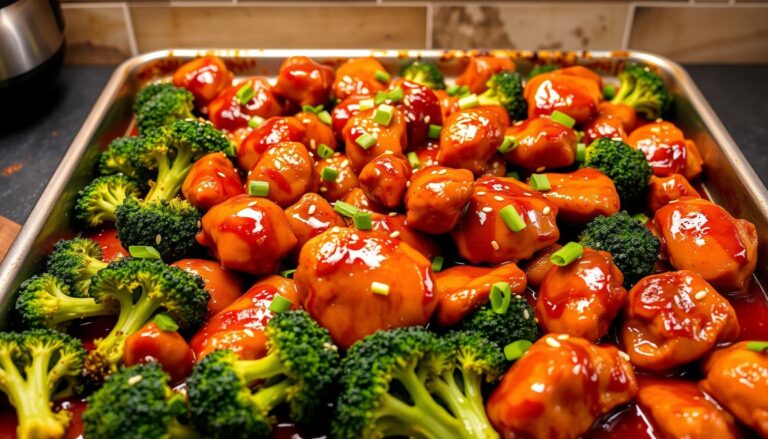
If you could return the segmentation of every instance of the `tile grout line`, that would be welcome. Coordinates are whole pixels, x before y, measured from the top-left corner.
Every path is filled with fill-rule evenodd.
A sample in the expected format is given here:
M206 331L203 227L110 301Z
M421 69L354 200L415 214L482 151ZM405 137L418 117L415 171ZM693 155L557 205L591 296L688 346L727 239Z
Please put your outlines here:
M433 49L433 40L434 18L434 3L430 2L426 4L426 22L425 26L426 32L426 49Z
M630 3L629 8L627 14L627 19L625 25L624 32L622 38L621 46L622 50L628 50L629 43L631 36L632 28L633 28L637 5L636 3Z
M128 4L127 2L123 2L122 7L124 16L126 31L128 35L129 46L133 57L139 54L138 45Z

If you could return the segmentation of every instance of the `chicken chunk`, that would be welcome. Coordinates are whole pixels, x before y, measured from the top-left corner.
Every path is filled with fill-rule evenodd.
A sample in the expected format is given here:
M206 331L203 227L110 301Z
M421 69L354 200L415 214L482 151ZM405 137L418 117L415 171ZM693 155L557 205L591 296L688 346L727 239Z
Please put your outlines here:
M584 224L599 216L609 216L620 211L620 198L612 180L600 171L594 168L582 168L572 172L560 174L554 173L546 173L551 189L542 192L542 195L558 207L558 218L573 223Z
M223 90L232 84L233 75L227 68L223 60L215 56L209 55L194 59L180 66L174 73L172 80L173 85L187 89L195 96L195 102L199 108L203 108Z
M361 58L351 59L344 63L337 69L335 79L332 88L333 96L339 100L343 100L353 95L372 96L378 91L384 90L387 87L385 83L376 78L376 73L379 71L386 72L385 68L374 57L365 57Z
M685 177L679 174L671 174L665 177L652 176L649 183L648 194L648 207L650 211L655 212L668 204L685 196L700 198L700 194L688 181Z
M584 124L583 129L584 135L583 142L589 144L602 137L614 139L620 139L626 143L628 134L636 124L636 113L634 108L628 105L622 104L615 104L605 101L598 104L596 116Z
M429 234L443 234L453 230L468 203L473 192L474 178L470 171L463 169L456 169L437 166L432 166L420 170L413 175L405 195L405 201L407 216L407 221L410 226Z
M526 120L520 124L511 126L506 130L505 135L515 139L517 146L505 153L504 157L512 164L531 171L541 172L546 169L560 168L569 166L574 163L576 156L576 149L578 137L573 129L544 117L537 117Z
M433 91L428 87L402 79L396 79L392 85L392 90L399 87L403 92L403 98L397 101L394 105L403 112L406 122L409 147L411 149L421 146L428 141L429 125L442 125L442 114L439 100Z
M334 211L332 206L322 197L315 193L307 193L301 197L301 199L285 210L291 229L298 240L297 248L301 248L309 239L335 226L346 226L344 219Z
M207 211L212 207L234 196L244 193L243 185L237 171L231 161L221 151L204 156L193 164L182 185L182 191L184 198L201 211Z
M342 153L336 153L328 158L316 160L314 176L315 180L315 185L322 196L331 202L341 199L351 191L359 186L359 180L357 174L352 170L348 157ZM322 180L323 171L326 167L336 172L335 179Z
M451 167L468 169L475 174L481 173L502 142L507 125L497 111L492 111L484 107L456 111L445 120L440 136L440 144L436 159L440 165Z
M319 64L310 58L303 56L293 56L285 59L280 68L274 90L276 94L298 105L323 105L327 103L334 80L334 72L332 68Z
M369 198L378 204L388 208L394 209L398 207L402 204L403 200L411 174L411 168L408 162L403 158L390 154L383 154L367 163L360 173L359 178L361 188Z
M671 122L662 121L644 125L632 131L627 141L629 145L642 151L645 155L655 175L662 177L677 173L683 175L689 180L693 180L701 173L703 161L697 147L694 142L685 138L683 132Z
M287 117L276 117L268 119L260 126L246 137L242 141L237 152L237 158L238 164L241 169L248 170L252 169L256 164L262 155L273 145L282 142L301 142L305 139L307 128L298 118L291 116Z
M404 157L403 152L407 146L407 138L405 121L403 113L395 107L390 123L386 126L378 123L374 119L375 109L365 110L350 118L343 130L343 134L346 151L351 167L356 173L360 173L367 163L384 153L390 153L399 157Z
M282 207L286 207L296 202L305 192L311 192L315 190L314 163L309 153L303 144L296 142L281 142L273 145L262 154L258 161L248 174L248 182L259 181L268 183L269 187L267 198Z
M282 110L282 105L272 91L271 86L265 77L251 77L225 89L209 103L207 109L210 122L218 129L231 131L247 127L250 120L255 117L266 119L280 114ZM243 88L250 89L249 93L241 92Z
M577 66L557 70L537 75L529 80L524 89L524 95L528 104L528 113L531 118L543 115L549 115L556 110L571 116L578 124L586 122L596 114L598 105L602 99L602 87L600 77L586 68Z
M481 93L487 89L487 83L493 75L502 71L514 71L515 67L511 60L507 57L488 55L472 56L467 66L463 72L456 80L456 84L461 85L466 85L469 89L470 93Z

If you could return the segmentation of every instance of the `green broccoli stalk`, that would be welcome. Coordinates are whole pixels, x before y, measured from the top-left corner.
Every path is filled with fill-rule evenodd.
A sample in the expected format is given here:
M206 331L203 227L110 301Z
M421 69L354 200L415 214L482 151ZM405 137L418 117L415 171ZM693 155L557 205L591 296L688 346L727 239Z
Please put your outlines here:
M162 310L170 314L182 329L195 328L203 323L208 301L210 297L199 276L190 274L177 267L169 266L158 260L125 258L111 263L94 276L90 289L90 295L100 304L112 304L119 309L117 321L108 335L95 341L96 348L86 359L86 368L92 377L97 378L108 375L115 370L122 358L126 339L137 331L152 318L154 314Z
M652 174L652 170L645 157L644 153L633 148L620 140L615 140L603 137L595 140L586 149L586 154L584 166L598 169L612 180L620 197L621 203L625 208L638 200L645 190Z
M633 107L637 113L642 115L649 120L654 120L665 115L671 105L672 99L662 78L648 67L637 65L628 65L619 75L620 87L611 101L614 104L625 104Z
M92 277L100 270L106 267L107 263L102 260L103 256L101 249L98 244L91 240L83 238L76 238L68 240L63 240L56 243L53 250L49 256L47 263L48 272L69 286L71 295L75 297L88 297L88 292Z
M445 84L443 75L438 66L433 63L421 61L413 61L401 67L400 72L400 76L409 81L425 86L434 90L440 90L445 89Z
M478 96L481 105L498 105L503 107L508 113L511 119L516 120L524 120L527 116L527 104L523 96L523 86L520 74L516 72L503 71L493 75L487 83L487 90Z
M211 438L228 438L269 437L274 423L272 412L279 405L288 403L291 419L302 424L317 420L326 403L326 399L337 376L339 356L327 330L318 325L305 311L288 311L275 315L267 325L268 354L259 360L240 360L234 352L227 350L217 351L208 355L197 364L187 383L192 421L200 432Z
M455 416L461 420L470 437L481 439L500 438L499 434L495 431L486 414L482 391L483 382L496 382L506 370L506 362L502 349L488 340L477 332L465 332L459 331L450 333L436 342L435 354L428 357L428 363L433 370L433 374L427 382L427 388L444 402Z
M175 121L194 118L193 112L194 108L194 95L188 90L170 85L158 86L152 89L152 94L147 93L136 100L136 118L138 130L142 134L146 134L153 130L172 123Z
M101 153L99 163L99 173L102 175L122 174L138 181L142 181L147 180L146 171L140 167L136 161L136 152L144 138L140 136L136 137L123 137L117 138L111 142L106 150Z
M507 345L518 340L527 340L533 342L540 338L540 335L535 318L535 314L532 308L525 298L517 295L513 295L509 306L504 313L498 313L488 305L483 306L460 322L456 329L465 332L476 332L502 349Z
M624 286L628 289L644 277L652 273L660 251L660 241L641 223L625 212L619 212L608 217L600 216L589 222L579 236L579 242L584 246L596 250L609 252L612 256L614 262L624 275Z
M426 359L434 353L436 340L433 334L420 327L409 327L377 332L352 345L344 359L341 381L342 389L336 404L336 415L332 424L333 437L340 439L398 436L431 439L469 439L473 437L465 429L462 420L456 418L433 397L427 387L427 382L433 374L433 362Z
M535 66L534 66L527 76L529 80L534 77L538 75L551 72L559 69L560 67L556 65L550 64L540 64Z
M79 379L85 352L79 340L59 332L43 329L16 333L0 333L0 390L6 394L11 405L15 408L18 419L17 435L18 439L58 439L64 437L72 414L65 410L53 413L52 402L56 390L74 385Z
M109 377L101 388L88 398L87 410L82 414L85 425L85 436L89 438L132 439L136 438L149 439L188 439L200 437L191 428L179 422L178 418L187 415L186 398L181 394L173 392L169 386L169 377L157 363L148 363L122 369Z
M92 298L82 298L70 296L70 290L68 286L52 275L45 273L26 280L21 286L16 301L15 307L23 322L29 328L47 328L60 330L73 320L108 315L116 314L117 310L109 303L98 303Z
M107 222L115 222L115 209L128 197L137 197L141 195L138 184L132 179L121 174L98 177L78 193L78 197L75 207L75 213L77 218L89 227L97 227Z

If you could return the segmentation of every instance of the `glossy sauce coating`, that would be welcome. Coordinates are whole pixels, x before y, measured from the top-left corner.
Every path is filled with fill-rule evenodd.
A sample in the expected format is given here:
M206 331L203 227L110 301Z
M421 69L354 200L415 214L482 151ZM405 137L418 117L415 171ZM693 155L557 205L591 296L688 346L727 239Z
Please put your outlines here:
M507 128L505 135L515 138L518 142L518 146L504 154L504 158L512 164L531 171L541 172L545 169L550 169L570 166L575 161L576 149L578 138L574 130L545 117L535 117Z
M305 310L323 326L327 328L335 342L342 348L347 348L356 341L380 329L425 325L429 320L437 303L434 290L434 281L430 261L403 241L386 237L379 233L361 231L349 228L333 228L310 240L301 250L298 266L294 276ZM384 283L390 288L387 296L372 292L372 282ZM366 318L349 318L356 315Z
M375 158L366 164L359 176L360 186L368 197L376 203L385 207L393 209L398 207L402 204L403 200L411 174L411 168L408 162L404 159L391 154L384 154Z
M317 152L320 145L324 145L333 150L338 148L335 134L330 126L322 122L315 113L301 112L294 116L299 119L306 129L305 136L302 142L315 157L317 157Z
M546 332L564 333L589 340L596 341L607 333L614 319L625 303L628 292L622 287L623 275L613 262L611 255L606 252L584 248L584 253L579 259L566 266L553 266L541 284L535 309L540 324Z
M340 66L336 71L336 75L332 88L333 96L342 101L352 95L373 96L377 91L386 89L386 84L375 78L376 71L387 71L374 57L366 57L361 58L351 59Z
M293 56L285 59L280 68L275 85L273 89L274 93L298 105L318 105L327 103L334 80L334 72L332 68L319 64L310 58L303 56Z
M648 208L652 213L667 205L669 202L677 200L685 196L700 198L700 194L688 181L685 177L679 174L671 174L665 177L652 176L649 183L648 194Z
M487 89L487 83L493 75L502 71L514 71L515 67L511 60L506 57L498 57L490 55L481 55L470 58L469 63L461 75L456 78L456 84L461 85L466 85L469 89L470 93L481 93Z
M373 118L375 109L365 110L350 118L343 130L343 135L347 156L354 171L359 173L368 162L384 153L390 153L400 157L404 157L403 151L407 148L407 138L405 121L403 113L395 108L389 125L385 126L378 123ZM374 137L376 142L367 148L362 146L355 141L365 134Z
M354 189L359 187L359 180L357 174L352 170L349 160L345 154L341 153L337 153L325 159L320 159L315 161L315 173L314 171L315 184L320 194L329 201L333 202L343 198ZM322 180L322 172L326 167L336 171L338 173L336 177L333 181Z
M435 274L438 303L435 318L436 323L443 327L454 326L475 310L489 302L489 294L492 286L498 282L509 282L511 294L520 295L525 291L526 285L525 274L513 263L507 263L496 267L455 266L445 269Z
M703 161L694 143L685 138L682 131L670 122L663 121L646 124L632 131L627 141L629 145L642 151L645 155L655 175L664 177L675 173L684 175L687 179L692 180L701 173Z
M396 87L400 88L403 92L404 97L395 104L403 113L406 121L407 131L407 135L410 148L418 147L428 141L428 135L429 125L442 125L443 119L439 100L433 91L429 88L416 83L401 79L397 79L393 83L390 91Z
M440 247L434 237L423 233L411 227L407 222L405 215L389 213L388 214L378 213L372 213L372 231L382 234L393 239L398 239L403 241L422 254L431 261L440 251Z
M368 96L350 96L336 105L331 112L332 120L331 128L338 139L343 139L343 130L350 118L356 115L360 112L360 101L371 98Z
M702 357L718 344L733 341L739 334L739 325L734 311L726 299L702 278L690 271L679 271L651 275L642 279L630 290L620 336L633 364L641 368L653 371L667 371L694 361Z
M87 238L92 240L98 244L102 252L102 259L107 263L120 258L129 256L129 252L122 247L122 243L117 236L117 231L113 228L106 228L95 232L91 232L84 235Z
M238 195L214 207L202 217L202 230L197 236L197 241L202 245L208 247L212 255L226 268L253 274L265 274L274 272L278 268L280 260L291 252L297 243L297 239L291 230L286 216L282 209L268 199L243 195Z
M506 438L535 438L564 439L575 438L586 432L595 420L615 408L632 400L637 391L637 384L631 365L614 346L600 347L580 338L549 334L538 341L511 367L491 395L487 403L487 413L494 427Z
M244 193L244 188L236 169L230 160L221 152L206 154L193 164L182 185L182 193L185 199L201 211L205 211L231 197Z
M148 322L139 331L131 335L126 339L123 360L124 366L155 362L159 364L165 372L169 374L173 382L180 382L191 374L195 361L195 356L191 348L180 334L175 331L165 331L161 329L153 322Z
M206 291L211 295L208 304L208 317L216 314L240 297L243 293L243 279L238 273L224 269L218 262L205 259L182 259L170 265L182 268L186 272L200 276L204 283Z
M247 182L257 181L267 182L269 186L268 198L283 208L295 203L305 192L315 191L314 162L307 149L302 143L294 142L281 142L273 145L262 154L258 161L248 174Z
M222 60L218 57L209 55L191 60L178 68L174 73L172 80L173 85L189 90L195 97L195 101L198 107L203 107L212 100L223 90L230 85L233 77Z
M301 248L309 239L335 226L346 226L344 219L339 214L335 213L332 206L322 197L315 193L306 193L294 204L285 210L291 229L298 240L297 248Z
M506 126L498 113L482 107L458 111L452 114L445 121L440 136L440 144L437 156L437 160L440 165L451 167L467 169L477 175L483 171L485 164L495 153L497 149L502 143Z
M291 116L286 117L276 117L268 119L260 126L251 133L243 140L238 148L237 155L238 166L242 169L249 170L253 168L264 153L273 145L282 142L302 142L305 138L307 130L306 126L298 118Z
M381 213L386 215L390 213L390 210L385 207L378 204L371 200L360 187L355 187L348 192L342 199L342 201L363 210L373 212Z
M437 166L431 166L414 173L405 195L405 201L408 224L412 227L429 234L445 234L454 228L468 203L473 192L474 180L472 173L464 169L456 169Z
M683 197L657 210L654 219L654 224L668 255L671 265L678 269L692 270L712 284L727 291L745 289L757 262L757 236L755 226L746 220L733 218L724 208L701 198Z
M265 119L279 115L282 110L282 106L273 93L270 85L266 79L261 77L251 77L225 89L214 99L208 104L208 114L210 122L217 128L230 131L248 126L248 122L252 117L257 116ZM253 91L253 97L243 105L237 96L240 89L249 85Z
M582 128L584 133L583 142L589 144L598 139L604 137L615 139L620 139L626 143L628 134L636 124L636 113L634 108L630 106L622 104L615 104L605 101L599 104L597 108L597 113L594 118L585 123Z
M530 258L535 252L552 244L559 239L559 232L555 219L557 215L557 206L525 184L511 178L483 177L476 181L473 194L468 207L451 235L458 248L460 255L474 264L487 263L496 264ZM513 232L502 219L499 212L507 206L513 206L527 226L518 232Z
M576 123L582 123L588 121L597 111L597 107L602 98L602 88L600 78L593 73L594 77L585 73L584 67L572 67L564 69L560 69L552 72L540 74L529 80L524 89L524 96L528 103L528 111L529 117L551 114L555 110L562 112L575 119Z
M620 211L620 199L612 180L600 171L594 168L582 168L572 172L563 174L545 173L551 186L550 190L542 191L542 195L558 207L558 219L579 224L584 224L599 216L609 216Z
M555 266L550 259L551 255L563 247L559 243L555 243L550 246L536 252L523 266L526 275L527 281L529 287L537 288L541 285L551 269Z

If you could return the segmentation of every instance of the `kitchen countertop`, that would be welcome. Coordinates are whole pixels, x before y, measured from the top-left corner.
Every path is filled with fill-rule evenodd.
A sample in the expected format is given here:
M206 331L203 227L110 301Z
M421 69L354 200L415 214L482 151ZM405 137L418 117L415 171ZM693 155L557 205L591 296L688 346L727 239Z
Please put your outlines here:
M44 95L29 102L4 102L0 111L0 214L19 223L24 222L113 71L113 67L65 66L58 80ZM687 67L688 71L764 183L768 185L768 155L765 151L765 141L768 137L768 125L764 119L768 114L768 65L699 65Z

